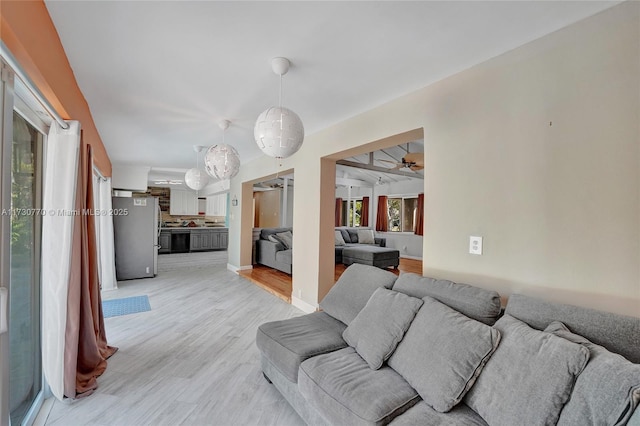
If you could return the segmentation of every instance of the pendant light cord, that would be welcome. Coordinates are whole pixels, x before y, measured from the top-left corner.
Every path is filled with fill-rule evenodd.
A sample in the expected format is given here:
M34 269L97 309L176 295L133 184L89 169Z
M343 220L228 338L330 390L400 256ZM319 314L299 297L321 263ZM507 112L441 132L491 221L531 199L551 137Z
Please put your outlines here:
M278 106L281 107L282 105L282 81L283 77L284 76L280 75L279 96L279 102Z

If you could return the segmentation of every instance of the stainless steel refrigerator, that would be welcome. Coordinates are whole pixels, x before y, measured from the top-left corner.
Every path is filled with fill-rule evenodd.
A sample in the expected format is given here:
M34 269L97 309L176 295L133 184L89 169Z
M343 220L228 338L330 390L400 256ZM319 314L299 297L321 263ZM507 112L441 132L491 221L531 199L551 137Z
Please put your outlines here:
M158 197L113 197L113 212L116 276L117 280L123 280L153 277L157 274L157 265L159 226L159 210Z

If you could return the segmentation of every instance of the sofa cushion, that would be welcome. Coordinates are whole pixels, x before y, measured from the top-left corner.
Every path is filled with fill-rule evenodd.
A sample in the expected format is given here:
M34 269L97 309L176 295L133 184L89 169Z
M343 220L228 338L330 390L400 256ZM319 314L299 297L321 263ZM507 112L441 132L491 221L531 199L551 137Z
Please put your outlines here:
M636 408L640 399L640 365L632 363L620 355L611 352L599 345L593 343L583 337L573 333L561 322L554 321L545 330L570 341L584 346L590 351L590 358L584 370L577 379L570 399L563 409L558 422L558 426L584 424L603 424L617 426L626 424Z
M377 370L372 370L353 348L349 347L334 352L314 357L303 362L300 367L298 385L301 393L313 407L325 417L329 424L352 425L379 425L386 424L392 419L406 410L419 401L419 397L415 390L397 373L387 366Z
M276 252L275 256L275 260L278 262L291 265L292 263L292 256L293 250L291 249L287 249L289 250L281 250Z
M372 369L378 369L391 355L409 327L417 311L423 304L422 300L383 288L377 288L364 307L345 330L343 334L344 340L351 346L355 348L358 353Z
M402 375L417 391L425 402L439 412L446 412L459 403L471 387L487 362L498 346L501 334L495 329L478 321L469 318L430 297L424 297L424 302L395 352L388 361L388 365Z
M441 413L435 410L423 401L415 405L403 414L395 418L389 425L395 426L488 426L486 422L476 413L464 404L459 404L447 413Z
M342 235L344 240L346 244L352 243L349 232L348 232L346 228L342 227L340 228L336 228L337 230L341 232Z
M344 246L346 243L342 234L341 231L337 230L335 231L334 244L336 246Z
M359 229L357 230L358 242L360 244L375 244L375 239L373 230L369 229Z
M465 403L478 413L490 424L515 425L556 425L562 408L569 398L577 376L581 373L589 358L589 351L582 346L551 334L536 330L509 315L505 315L493 326L501 332L501 342L474 385L465 398Z
M550 302L536 298L519 294L512 294L509 298L505 312L539 330L543 330L553 321L560 321L564 324L573 332L586 338L590 341L606 348L610 351L617 353L634 363L640 363L640 318L620 315L577 306Z
M286 249L292 249L292 240L293 236L291 231L284 231L286 232L277 233L273 235L285 248Z
M439 280L410 273L402 273L393 286L393 290L405 293L411 296L421 298L429 296L453 308L469 317L490 325L494 323L500 315L501 307L500 297L497 292L446 280Z
M345 270L339 279L320 303L320 307L328 314L348 325L357 315L367 302L376 289L382 287L390 289L397 278L395 274L375 267L358 264L353 264Z
M260 234L260 239L268 240L270 235L274 235L278 233L289 231L293 231L291 227L285 227L281 228L265 228L261 229Z
M358 229L354 228L348 228L346 229L349 234L349 236L352 244L353 243L359 243L358 234Z
M279 321L262 324L258 329L256 339L256 344L264 356L291 382L297 382L299 365L307 358L346 347L347 343L343 340L342 335L345 325L323 312L316 312L310 314Z

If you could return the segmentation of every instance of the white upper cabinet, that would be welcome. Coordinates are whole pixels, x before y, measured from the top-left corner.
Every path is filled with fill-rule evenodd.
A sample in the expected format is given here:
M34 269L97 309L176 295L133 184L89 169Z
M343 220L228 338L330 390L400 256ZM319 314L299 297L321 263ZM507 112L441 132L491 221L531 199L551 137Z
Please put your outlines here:
M196 192L191 191L175 189L171 189L170 198L170 215L198 215L198 201Z
M226 216L227 193L220 194L207 197L206 208L206 216Z

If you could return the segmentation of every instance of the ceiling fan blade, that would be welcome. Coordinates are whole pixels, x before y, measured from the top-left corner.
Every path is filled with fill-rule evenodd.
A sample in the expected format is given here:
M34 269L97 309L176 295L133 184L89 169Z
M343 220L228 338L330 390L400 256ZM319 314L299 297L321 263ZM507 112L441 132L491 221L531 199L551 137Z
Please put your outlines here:
M424 153L422 152L416 152L412 153L408 153L403 157L403 161L407 163L413 163L423 165L424 161Z
M394 164L396 164L394 165L401 164L395 161L388 160L382 159L377 159L376 161L384 162Z
M415 165L410 166L410 169L413 171L418 171L424 169L424 166L422 166L417 164Z

